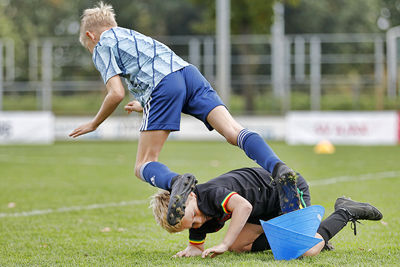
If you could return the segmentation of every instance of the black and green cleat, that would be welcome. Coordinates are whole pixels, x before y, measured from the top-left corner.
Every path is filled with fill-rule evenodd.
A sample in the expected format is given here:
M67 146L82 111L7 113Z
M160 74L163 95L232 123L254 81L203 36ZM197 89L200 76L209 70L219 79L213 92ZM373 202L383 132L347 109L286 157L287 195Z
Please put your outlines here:
M281 209L282 213L286 213L300 209L300 197L298 193L297 186L296 187L297 174L290 168L286 164L282 163L277 163L274 169L272 176L276 184L279 196L280 204Z
M171 191L167 214L167 222L172 226L176 225L180 221L184 215L185 208L185 204L189 194L194 190L196 183L197 185L197 180L194 175L190 174L185 174L174 177L171 183Z

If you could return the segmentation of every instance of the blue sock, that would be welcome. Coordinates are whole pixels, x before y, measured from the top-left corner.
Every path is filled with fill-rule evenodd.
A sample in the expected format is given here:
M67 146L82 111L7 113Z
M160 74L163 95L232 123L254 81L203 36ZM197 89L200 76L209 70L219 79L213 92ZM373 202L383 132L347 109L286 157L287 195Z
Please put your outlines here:
M172 178L180 174L173 172L165 165L159 162L147 162L142 166L140 170L140 174L141 178L153 186L163 189L168 190L170 191Z
M277 156L272 149L264 140L259 134L250 131L246 129L242 129L237 138L237 145L242 149L243 149L248 157L256 161L259 165L272 174L274 167L278 162L282 162Z

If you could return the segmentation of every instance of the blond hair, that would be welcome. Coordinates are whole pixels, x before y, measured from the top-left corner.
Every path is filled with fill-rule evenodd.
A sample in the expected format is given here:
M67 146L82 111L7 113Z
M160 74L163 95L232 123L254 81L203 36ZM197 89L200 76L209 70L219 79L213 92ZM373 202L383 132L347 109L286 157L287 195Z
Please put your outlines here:
M166 230L171 233L175 233L180 231L182 221L179 221L176 225L172 226L167 222L167 214L168 206L170 198L170 194L168 191L160 189L158 192L151 197L150 207L152 208L154 217L158 225L159 225Z
M83 14L81 18L80 33L79 40L82 45L86 47L86 43L88 39L86 35L86 31L96 32L102 28L112 27L116 27L117 23L115 19L115 14L113 9L111 5L102 3L104 2L100 2L93 8L84 10Z

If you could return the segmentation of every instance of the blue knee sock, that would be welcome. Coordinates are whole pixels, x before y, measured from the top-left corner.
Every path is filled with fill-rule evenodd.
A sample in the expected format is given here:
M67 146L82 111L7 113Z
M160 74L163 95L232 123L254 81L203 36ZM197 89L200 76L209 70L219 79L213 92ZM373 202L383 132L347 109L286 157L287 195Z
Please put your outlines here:
M279 162L282 162L277 156L272 149L264 140L259 134L250 131L246 129L242 129L237 138L237 145L242 149L243 149L248 157L256 161L259 165L272 174L274 166Z
M176 173L171 171L167 166L159 162L147 162L142 166L140 170L140 174L141 178L150 184L156 187L161 188L166 190L170 190L172 178L179 175L179 174Z

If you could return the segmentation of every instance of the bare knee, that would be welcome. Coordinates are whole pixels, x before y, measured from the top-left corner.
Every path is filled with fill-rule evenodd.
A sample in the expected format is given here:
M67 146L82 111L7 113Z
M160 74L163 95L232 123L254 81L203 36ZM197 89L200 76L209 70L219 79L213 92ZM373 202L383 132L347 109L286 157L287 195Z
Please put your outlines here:
M307 257L315 256L319 254L320 250L319 250L314 247L308 250L308 251L303 254L303 256L309 256Z
M244 245L234 245L236 244L232 245L229 249L229 251L238 253L247 252L251 251L251 248L252 244Z
M322 241L320 242L303 254L303 256L314 256L318 255L324 246L325 242L326 241ZM320 236L317 232L316 237L320 237Z

